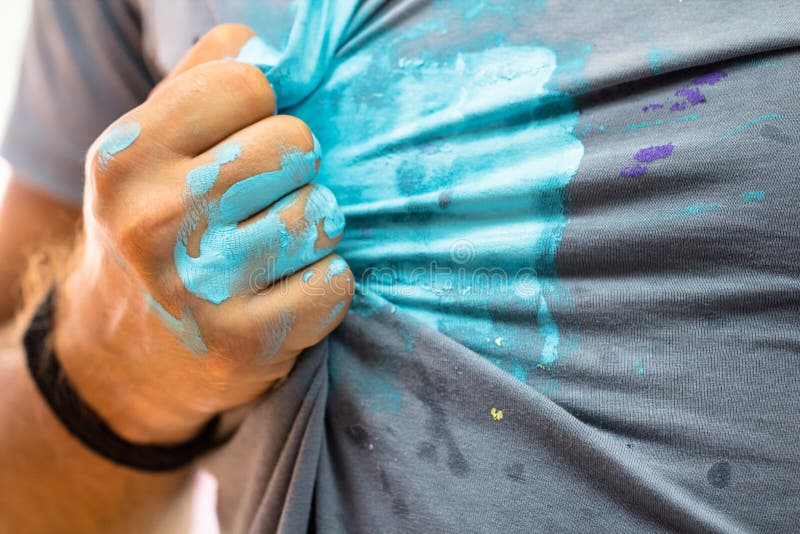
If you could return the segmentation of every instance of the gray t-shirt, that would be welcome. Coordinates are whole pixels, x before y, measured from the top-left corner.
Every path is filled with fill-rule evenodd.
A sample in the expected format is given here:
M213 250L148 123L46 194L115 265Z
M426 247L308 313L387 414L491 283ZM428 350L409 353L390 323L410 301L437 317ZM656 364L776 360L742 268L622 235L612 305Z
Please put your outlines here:
M339 251L354 270L358 291L347 319L329 338L305 353L289 378L261 401L232 441L204 461L220 480L219 515L225 532L508 532L793 532L800 521L800 330L800 252L798 248L800 103L796 95L800 69L800 4L792 0L766 2L537 0L277 1L41 0L37 4L17 105L2 153L22 175L59 197L80 202L83 152L104 126L139 102L201 34L220 22L249 23L276 53L264 58L282 112L299 116L311 126L325 150L319 180L336 194L348 220Z

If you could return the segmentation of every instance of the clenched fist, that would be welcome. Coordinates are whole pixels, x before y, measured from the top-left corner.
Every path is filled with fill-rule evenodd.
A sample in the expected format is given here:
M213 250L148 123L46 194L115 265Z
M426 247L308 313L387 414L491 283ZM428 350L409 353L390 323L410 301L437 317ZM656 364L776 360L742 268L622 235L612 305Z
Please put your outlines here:
M87 155L83 245L68 278L59 286L56 350L67 373L85 400L122 436L137 442L168 443L190 438L212 415L246 404L288 374L301 351L321 341L344 317L353 291L352 275L342 259L331 253L341 237L345 219L330 190L311 183L320 166L320 144L300 119L276 113L275 96L261 68L235 59L242 48L258 45L252 31L242 26L219 26L199 41L170 76L158 86L147 101L118 120L102 134Z

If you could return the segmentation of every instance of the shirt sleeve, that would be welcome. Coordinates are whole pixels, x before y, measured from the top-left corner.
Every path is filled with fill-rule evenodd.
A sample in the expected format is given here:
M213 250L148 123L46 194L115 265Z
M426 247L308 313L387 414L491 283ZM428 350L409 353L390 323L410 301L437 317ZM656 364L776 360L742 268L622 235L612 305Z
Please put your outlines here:
M77 204L82 200L85 153L92 142L111 122L143 101L155 82L142 56L141 26L137 11L125 0L35 0L30 28L23 58L17 95L0 151L20 177L57 198Z

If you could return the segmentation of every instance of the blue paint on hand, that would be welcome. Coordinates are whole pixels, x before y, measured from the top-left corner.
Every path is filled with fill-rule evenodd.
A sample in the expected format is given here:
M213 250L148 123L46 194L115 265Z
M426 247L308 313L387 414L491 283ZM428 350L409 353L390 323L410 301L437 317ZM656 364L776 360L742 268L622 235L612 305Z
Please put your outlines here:
M333 309L329 312L328 316L320 323L319 328L320 331L325 331L329 329L334 323L337 318L347 303L345 300L343 300L336 304Z
M116 125L103 137L98 146L98 151L97 155L100 168L104 170L112 159L114 155L128 148L139 136L141 132L141 125L137 122L123 122Z
M305 153L295 149L288 150L280 159L280 169L259 174L233 184L222 196L219 206L221 221L225 224L235 223L244 220L298 188L312 181L316 173L316 165L321 156L321 148L318 140L314 137L313 149Z
M213 183L199 181L200 187L193 187L187 176L188 195L193 208L185 220L174 249L174 256L178 273L186 288L199 297L218 304L234 294L250 289L254 290L257 284L268 284L315 262L330 253L332 249L327 247L317 248L319 236L318 228L321 224L325 233L340 234L344 226L344 217L332 193L326 187L313 187L306 200L302 223L288 225L281 215L299 200L301 193L295 190L282 198L258 219L241 224L243 220L262 210L274 201L276 196L293 190L299 185L310 181L313 177L320 154L319 144L315 141L313 149L306 153L291 150L281 158L281 169L249 178L235 184L216 202L194 194L195 191L209 191ZM207 226L200 240L199 255L192 258L187 249L189 235L194 231L200 217L207 219ZM231 156L234 151L219 152Z
M194 353L200 355L208 353L208 349L200 333L199 328L191 312L188 307L184 307L181 311L181 316L179 320L170 313L156 300L149 293L144 292L145 301L150 309L158 315L170 332L180 340L184 346Z
M223 145L216 150L216 156L214 161L210 163L196 168L189 172L186 177L186 181L192 195L197 196L201 196L205 194L212 188L218 177L222 165L232 162L241 155L241 148L239 144L235 142L231 142Z
M285 311L280 314L276 323L267 328L267 334L265 337L269 342L269 346L265 348L264 353L260 359L263 362L268 360L275 356L278 352L288 336L288 334L297 319L294 313Z
M336 258L332 260L329 266L328 271L326 277L326 282L330 282L333 277L342 274L347 270L348 266L346 262L340 257L336 257Z

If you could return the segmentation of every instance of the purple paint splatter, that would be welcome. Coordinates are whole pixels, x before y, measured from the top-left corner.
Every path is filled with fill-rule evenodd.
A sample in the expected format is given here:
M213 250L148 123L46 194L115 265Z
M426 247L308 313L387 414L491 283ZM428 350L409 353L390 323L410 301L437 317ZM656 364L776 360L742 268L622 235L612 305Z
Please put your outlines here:
M692 106L693 106L701 102L705 101L705 97L698 89L692 88L684 88L679 90L674 94L677 96L682 96L686 98Z
M662 108L665 107L661 104L657 103L653 104L651 104L647 105L642 108L642 111L646 112L649 109L653 110Z
M640 149L634 156L634 159L642 163L652 162L658 159L663 159L669 157L673 151L674 145L671 143L663 145L658 145Z
M687 104L684 102L675 102L670 108L671 111L682 111L686 109Z
M620 170L619 177L635 177L643 175L647 172L647 167L643 165L638 164L631 167L625 167Z
M714 85L727 76L727 73L723 71L712 71L714 72L707 73L696 78L691 82L695 85Z

